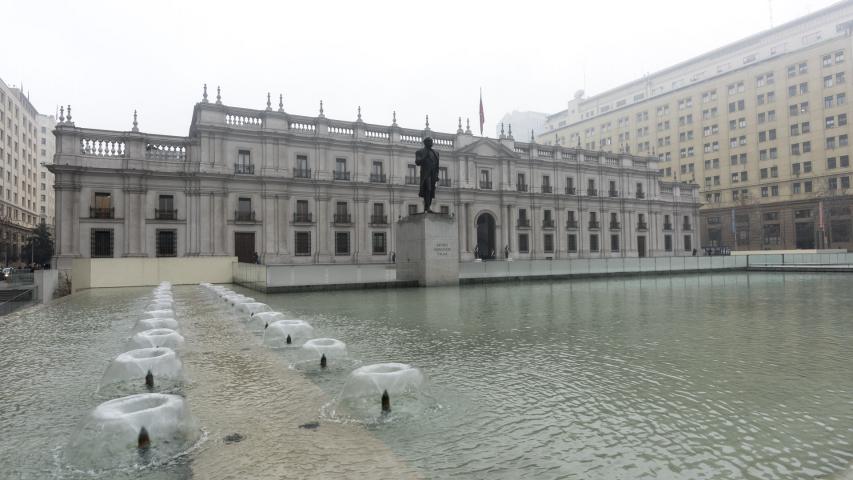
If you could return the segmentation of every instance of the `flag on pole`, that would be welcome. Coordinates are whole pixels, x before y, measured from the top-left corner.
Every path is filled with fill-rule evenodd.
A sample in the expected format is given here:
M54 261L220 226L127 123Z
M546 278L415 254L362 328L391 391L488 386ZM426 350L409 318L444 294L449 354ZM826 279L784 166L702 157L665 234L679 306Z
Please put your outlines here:
M482 137L483 133L483 128L485 120L483 103L482 98L482 88L480 88L480 95L479 110L480 130L480 134Z

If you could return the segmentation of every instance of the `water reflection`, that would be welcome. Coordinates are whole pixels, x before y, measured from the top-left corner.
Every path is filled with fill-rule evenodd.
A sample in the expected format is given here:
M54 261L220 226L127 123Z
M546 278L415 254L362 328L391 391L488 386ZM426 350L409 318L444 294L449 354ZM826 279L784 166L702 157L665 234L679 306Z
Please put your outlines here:
M466 475L496 478L535 478L578 475L583 478L799 478L823 475L846 468L853 457L853 378L848 374L853 355L853 323L845 313L853 307L848 291L849 276L724 274L445 288L255 296L275 309L303 316L320 332L346 341L351 354L365 362L406 361L428 373L441 409L428 416L375 428L374 434L431 476ZM336 380L317 378L318 384L333 393L341 387Z

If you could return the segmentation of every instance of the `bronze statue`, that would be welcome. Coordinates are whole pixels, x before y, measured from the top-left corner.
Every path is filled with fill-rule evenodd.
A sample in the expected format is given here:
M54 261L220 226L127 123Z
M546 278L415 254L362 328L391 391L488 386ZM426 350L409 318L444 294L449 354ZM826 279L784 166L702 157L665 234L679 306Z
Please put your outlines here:
M439 153L432 149L433 141L431 137L427 137L423 139L424 148L420 149L416 152L416 165L420 166L420 185L419 196L424 199L424 212L432 212L430 207L435 195L436 188L439 178Z

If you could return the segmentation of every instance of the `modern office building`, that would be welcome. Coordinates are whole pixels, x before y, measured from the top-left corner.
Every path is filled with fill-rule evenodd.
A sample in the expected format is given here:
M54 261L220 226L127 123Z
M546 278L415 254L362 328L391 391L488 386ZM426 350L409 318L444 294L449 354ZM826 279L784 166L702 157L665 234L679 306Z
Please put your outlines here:
M38 191L39 221L44 222L52 232L55 227L55 198L53 186L54 182L54 174L47 169L47 164L52 163L55 153L56 142L53 136L53 129L56 124L55 116L38 114L39 126L39 164Z
M853 1L843 1L804 17L715 50L587 99L581 91L568 104L567 109L550 116L539 142L610 152L626 151L658 157L660 173L667 179L697 183L701 189L701 224L703 245L723 245L742 250L808 248L853 248L850 145L851 48L853 44Z
M354 121L338 121L319 116L296 116L268 105L265 110L230 107L207 99L207 93L195 106L188 136L180 137L142 133L135 123L130 131L110 131L81 128L62 115L56 128L57 150L51 170L56 176L57 254L59 268L68 271L74 258L237 256L241 261L251 261L256 253L266 264L392 263L396 249L394 221L423 210L418 193L419 172L413 160L424 136L431 135L441 156L440 182L433 209L457 219L460 261L510 256L520 259L691 255L697 241L698 187L683 183L661 181L655 158L522 142L506 136L497 139L477 138L460 122L456 134L401 128L394 118L390 127L366 123L359 117Z
M20 258L21 251L35 226L43 220L52 226L52 175L41 163L51 160L55 142L52 131L52 117L40 115L20 88L9 87L0 79L0 261L4 265L28 263L28 259Z

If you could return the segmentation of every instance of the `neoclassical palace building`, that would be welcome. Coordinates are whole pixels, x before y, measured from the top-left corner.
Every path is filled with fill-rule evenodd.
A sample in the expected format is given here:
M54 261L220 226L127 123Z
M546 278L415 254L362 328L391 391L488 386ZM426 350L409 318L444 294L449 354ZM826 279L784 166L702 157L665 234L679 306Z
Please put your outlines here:
M268 96L266 109L258 110L225 106L219 98L209 102L205 88L203 100L195 105L188 137L177 137L139 132L135 116L131 131L109 131L76 127L68 114L56 126L56 155L51 170L56 176L57 260L60 269L69 269L73 258L237 256L243 262L257 258L265 264L387 263L395 258L395 221L422 210L414 158L424 136L431 136L441 157L440 183L433 209L457 219L460 261L489 258L535 259L589 257L689 256L699 245L696 223L698 207L698 185L661 181L655 158L514 141L511 130L497 139L476 137L461 124L454 134L430 131L428 120L424 129L401 128L394 119L390 127L365 123L359 114L353 122L325 118L321 102L319 116L298 116L273 107Z

